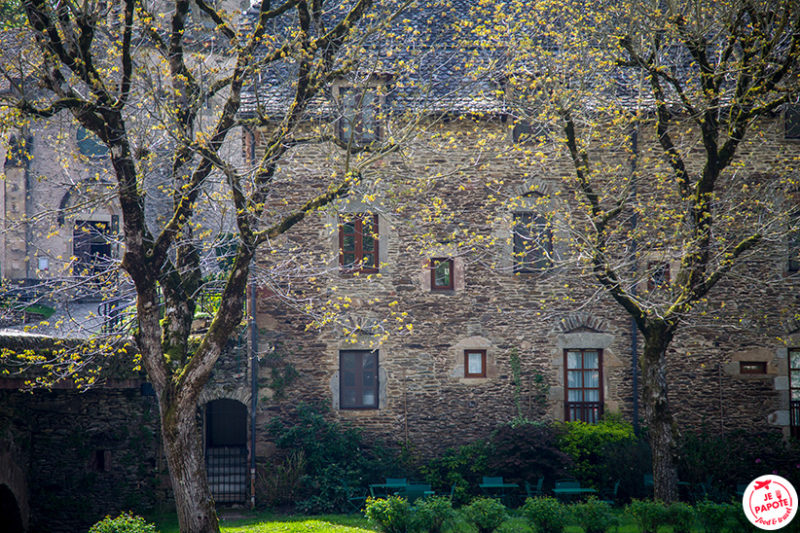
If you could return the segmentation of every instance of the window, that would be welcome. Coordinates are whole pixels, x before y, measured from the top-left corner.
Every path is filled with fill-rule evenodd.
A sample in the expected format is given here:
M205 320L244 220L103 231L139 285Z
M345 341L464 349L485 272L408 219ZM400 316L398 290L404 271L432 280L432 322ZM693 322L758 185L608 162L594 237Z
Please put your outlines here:
M740 361L740 374L766 374L767 370L767 363L762 361Z
M800 209L799 209L789 215L788 237L788 263L787 267L789 272L796 272L800 271Z
M514 216L513 241L514 272L535 272L547 268L550 264L550 257L552 253L552 235L546 219L543 215L532 212L516 212Z
M486 350L464 350L464 358L465 378L481 378L486 377Z
M790 398L790 430L793 437L800 439L800 348L791 348L788 353L789 359L789 376Z
M75 224L73 235L73 254L76 260L73 266L73 274L77 276L94 276L105 272L109 269L111 258L111 241L109 236L112 233L109 222L97 221L84 221L78 220Z
M662 289L668 286L670 282L670 265L666 262L652 261L648 263L648 271L650 274L648 280L648 290L652 291L658 288Z
M784 138L793 140L800 139L800 104L789 104L784 111Z
M97 472L109 472L111 468L111 451L106 449L96 449L91 457L91 470Z
M343 87L338 90L341 103L341 116L337 125L337 136L342 142L358 146L366 145L381 138L381 130L379 120L379 97L374 87L361 88Z
M442 290L453 290L454 286L454 263L452 259L446 258L430 258L431 284L431 290L435 291Z
M589 423L597 423L602 413L603 406L602 381L602 351L597 349L589 350L583 350L567 349L565 353L565 384L565 416L567 421L583 421Z
M103 158L108 156L108 148L95 134L82 127L78 127L76 134L76 140L79 151L85 156L96 159Z
M379 257L378 252L379 241L378 236L378 215L362 214L344 214L340 216L339 234L340 264L344 270L353 272L374 273L378 272Z
M349 350L340 352L340 409L377 409L379 405L378 400L379 389L378 384L378 351Z

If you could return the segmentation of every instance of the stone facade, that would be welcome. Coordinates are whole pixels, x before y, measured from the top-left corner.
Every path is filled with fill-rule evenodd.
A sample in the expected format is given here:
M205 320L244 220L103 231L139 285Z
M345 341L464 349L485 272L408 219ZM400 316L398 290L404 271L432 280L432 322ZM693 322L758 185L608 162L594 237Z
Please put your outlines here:
M558 215L570 209L568 201L551 194L560 189L560 180L571 173L571 163L564 158L549 160L547 170L524 168L510 145L509 125L497 120L454 120L426 131L427 138L410 140L411 158L388 157L363 174L365 182L381 181L381 187L364 186L364 194L335 206L293 228L280 252L295 255L300 281L295 280L291 297L275 286L259 289L257 314L262 354L280 345L299 376L279 401L268 392L268 368L261 369L258 428L277 412L303 401L320 400L331 406L335 416L425 456L487 435L493 428L519 415L537 419L565 420L565 351L574 350L602 351L601 389L605 412L619 412L630 421L634 412L631 318L568 260L569 249L554 239L554 266L535 273L513 273L512 213L490 197L513 196L534 188L552 195L547 207ZM679 330L669 352L670 395L680 427L718 431L737 429L789 431L786 349L798 345L800 330L786 323L800 307L800 276L787 270L786 241L765 243L760 253L741 262ZM380 274L353 276L339 268L338 214L377 212L380 244ZM340 407L340 353L345 350L378 350L378 408L348 409ZM743 145L739 156L753 176L774 175L781 169L793 169L800 146L782 138L782 121L778 116L759 125L759 140ZM292 155L284 170L292 178L276 186L277 197L306 198L324 184L312 171L337 158L335 147L307 149ZM297 312L294 297L308 294L340 304L335 322L309 330L310 316ZM432 291L428 258L449 256L454 262L452 290ZM464 377L464 350L485 350L485 377ZM447 236L462 227L484 235L491 244L468 249ZM435 200L448 206L440 224L424 218L424 204ZM764 374L742 374L740 361L766 361ZM641 165L655 144L645 127L640 136ZM476 162L474 148L478 139L493 139ZM434 147L429 139L438 137L457 141L445 149ZM392 310L405 313L402 324L413 328L392 327ZM413 194L399 192L414 179L418 177ZM520 373L515 377L512 361L519 357ZM269 453L266 441L256 454Z

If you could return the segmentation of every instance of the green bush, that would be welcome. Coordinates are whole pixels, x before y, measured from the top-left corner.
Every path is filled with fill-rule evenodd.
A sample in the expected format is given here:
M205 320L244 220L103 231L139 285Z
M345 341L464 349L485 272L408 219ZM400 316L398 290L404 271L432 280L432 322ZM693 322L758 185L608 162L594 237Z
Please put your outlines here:
M752 479L774 471L797 486L800 482L800 446L796 440L784 441L780 432L753 433L739 430L726 433L712 432L686 432L680 442L678 470L679 479L694 484L705 482L712 476L713 486L709 489L708 499L725 503L738 484L749 483ZM730 461L730 457L736 457L736 461Z
M398 471L398 456L373 439L366 443L358 430L327 419L329 408L323 404L316 405L300 404L294 413L287 417L273 419L269 425L269 431L284 456L284 466L293 468L275 480L265 479L264 487L269 488L273 486L281 489L279 493L262 495L261 500L277 505L297 503L298 510L307 513L331 512L346 509L349 487L365 487L368 483L395 474L402 478L405 472ZM303 458L302 463L286 461L293 455ZM281 472L272 472L275 476Z
M489 470L495 475L502 476L505 480L523 485L526 480L530 481L542 477L551 480L562 476L572 464L570 457L558 448L558 438L559 427L540 422L519 421L513 424L505 424L497 428L489 440L489 446L492 452L488 460Z
M612 512L611 505L594 497L589 497L586 502L581 503L577 503L572 506L572 514L575 518L580 526L584 529L585 533L604 533L618 522Z
M550 497L540 497L536 498L527 498L522 508L522 515L532 524L538 533L560 533L564 531L565 522L569 514L567 508L554 498Z
M89 529L89 533L157 533L155 525L146 522L144 518L132 514L128 512L120 514L116 519L108 516L95 524Z
M729 508L730 514L727 521L733 526L732 531L739 533L758 533L764 531L752 524L745 514L740 499L733 501ZM792 530L792 524L797 524L797 519L794 519L787 528L781 528L781 533L793 533L799 530L798 529Z
M656 533L658 526L666 521L667 511L666 507L663 503L658 501L640 500L633 499L626 509L626 514L630 515L634 520L642 533Z
M414 522L419 530L431 533L442 533L453 523L455 515L451 502L447 497L441 496L431 496L418 501L414 513Z
M412 515L410 505L406 499L396 496L390 496L384 499L376 499L368 498L365 505L364 513L368 520L373 523L384 533L405 533L409 530L413 530L412 523Z
M523 517L511 517L500 525L500 526L496 531L496 533L534 533L534 531Z
M508 517L507 511L504 505L498 500L494 498L480 497L475 499L468 505L463 508L462 511L469 522L475 525L479 533L493 533Z
M467 502L472 491L476 489L480 483L483 476L489 472L488 464L489 448L485 441L476 441L476 442L455 448L448 448L442 456L434 459L421 467L421 471L427 483L431 485L434 490L441 493L448 492L453 484L457 485L452 501L463 504Z
M666 521L673 526L673 533L689 533L695 521L695 513L693 509L690 505L683 502L674 502L666 509Z
M651 495L649 489L645 491L644 482L644 475L650 473L652 469L652 456L648 438L644 435L640 435L639 438L606 444L601 446L598 452L598 462L596 466L602 480L612 487L615 480L620 482L616 500L628 501L632 498L645 498Z
M601 453L610 446L617 446L634 442L636 438L631 424L616 416L608 416L596 424L589 424L580 421L564 423L564 431L559 434L558 439L559 448L571 458L573 463L572 470L573 475L584 485L598 488L603 474L601 470Z
M727 523L733 512L731 504L723 503L716 503L706 500L697 503L695 507L698 520L702 527L705 533L721 533L725 528Z

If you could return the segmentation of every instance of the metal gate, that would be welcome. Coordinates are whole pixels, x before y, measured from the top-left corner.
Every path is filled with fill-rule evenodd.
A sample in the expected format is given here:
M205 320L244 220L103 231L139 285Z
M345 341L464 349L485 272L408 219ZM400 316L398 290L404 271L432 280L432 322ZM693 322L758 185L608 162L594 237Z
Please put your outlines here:
M208 481L212 495L217 503L242 503L246 501L247 493L247 462L248 456L246 447L242 446L230 447L209 447L206 451L206 466Z
M248 472L248 451L246 446L247 432L247 408L241 402L227 399L210 401L206 406L206 471L211 493L217 503L244 503L247 498Z

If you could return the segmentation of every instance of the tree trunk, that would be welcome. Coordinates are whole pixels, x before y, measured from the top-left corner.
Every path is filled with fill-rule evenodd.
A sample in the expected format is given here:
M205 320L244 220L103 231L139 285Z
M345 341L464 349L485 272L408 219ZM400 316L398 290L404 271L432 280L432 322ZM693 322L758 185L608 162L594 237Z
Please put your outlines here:
M202 441L197 422L196 406L194 402L167 401L161 401L162 417L162 432L172 487L175 499L180 531L187 533L219 533L220 531L214 504L207 481Z
M673 327L663 322L649 323L645 332L645 344L641 367L645 418L649 431L649 435L652 452L652 458L654 489L654 498L668 503L678 499L677 470L676 460L677 456L676 429L668 398L668 388L666 376L666 350L673 337Z

